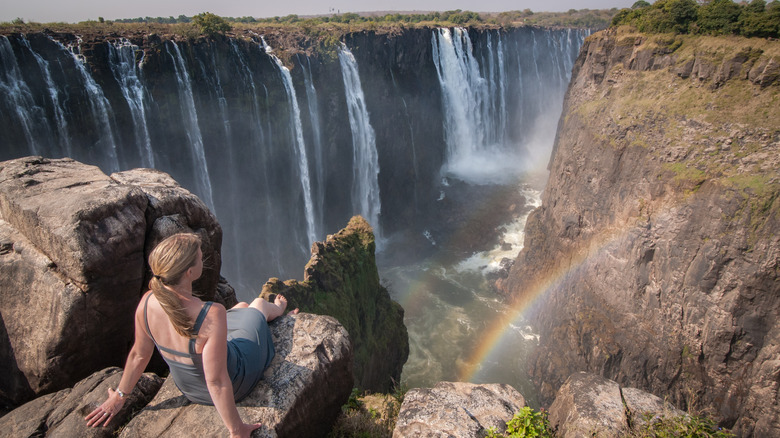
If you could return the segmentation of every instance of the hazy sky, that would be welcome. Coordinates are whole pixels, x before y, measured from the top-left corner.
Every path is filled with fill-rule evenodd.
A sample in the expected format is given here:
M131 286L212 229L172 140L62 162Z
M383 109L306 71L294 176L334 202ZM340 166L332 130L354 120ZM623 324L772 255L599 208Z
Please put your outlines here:
M290 14L307 15L328 14L331 10L342 12L385 11L439 11L459 9L481 12L492 12L528 9L535 11L565 11L571 9L601 9L630 7L636 0L420 0L379 0L369 1L347 0L188 0L35 0L0 0L0 21L10 21L18 17L26 21L47 22L61 21L66 22L75 22L102 17L108 20L123 18L169 16L185 15L190 16L203 12L211 12L221 16L238 17L242 16L265 17L282 16Z

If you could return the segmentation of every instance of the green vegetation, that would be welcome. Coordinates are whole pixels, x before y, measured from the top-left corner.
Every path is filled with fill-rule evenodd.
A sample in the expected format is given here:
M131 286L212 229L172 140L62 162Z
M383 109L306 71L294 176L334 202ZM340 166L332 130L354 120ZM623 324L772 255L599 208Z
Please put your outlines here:
M513 27L527 26L588 28L598 30L608 27L618 9L614 8L609 10L572 9L563 13L534 12L529 9L496 13L479 13L471 11L455 10L404 14L396 13L380 15L367 13L359 14L349 12L337 14L302 17L294 14L282 17L260 18L248 17L221 17L207 12L190 17L184 15L164 17L142 17L108 20L101 17L96 20L89 20L74 24L64 23L44 23L26 22L19 18L12 21L0 23L0 32L34 32L46 29L57 32L124 32L142 31L164 35L181 35L189 38L199 33L209 35L233 31L237 34L249 30L262 32L281 28L313 37L322 38L326 35L340 36L348 32L362 31L395 32L406 27L493 26Z
M630 434L631 437L644 438L672 438L676 437L697 438L724 438L733 437L734 435L718 426L712 419L706 417L686 415L680 416L663 416L656 418L649 414L645 416L645 422Z
M767 4L765 0L753 0L749 2L736 3L731 0L712 0L705 2L698 2L694 0L658 0L653 4L640 0L630 8L620 10L613 18L612 26L630 25L642 32L655 33L667 33L713 35L739 35L747 37L780 37L780 1L774 0Z
M728 431L721 428L711 419L704 416L692 415L672 416L645 414L643 423L635 426L625 435L632 438L672 438L676 437L695 438L727 438L735 436ZM506 433L498 433L494 428L490 428L487 432L486 438L514 438L527 437L552 438L558 435L548 421L547 414L544 410L536 411L528 407L523 407L507 424Z
M488 429L487 438L497 438L501 437L516 438L526 437L531 438L551 438L555 436L547 417L547 413L543 410L537 411L527 406L520 409L511 420L506 423L506 433L498 433L495 428Z
M201 33L212 37L217 34L224 34L232 29L230 25L222 18L212 13L206 12L193 16L193 23L199 28Z
M342 406L342 413L327 438L390 438L393 433L400 408L408 388L404 385L397 385L392 394L367 394L361 395L358 389L354 388L348 402Z

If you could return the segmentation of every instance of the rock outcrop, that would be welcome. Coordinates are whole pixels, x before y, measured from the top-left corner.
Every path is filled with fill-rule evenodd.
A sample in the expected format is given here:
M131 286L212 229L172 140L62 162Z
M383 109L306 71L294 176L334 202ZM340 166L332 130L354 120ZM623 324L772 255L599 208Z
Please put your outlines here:
M74 437L114 437L122 426L131 418L134 413L144 407L155 395L163 384L163 379L152 373L143 374L135 388L128 396L123 407L107 427L87 428L85 417L106 399L108 388L117 388L121 377L121 368L111 367L94 373L78 383L72 388L64 389L35 399L19 407L8 414L0 418L0 428L4 436L23 437L41 436Z
M587 369L626 386L634 386L669 398L676 406L706 408L725 426L744 436L767 436L780 434L780 406L778 399L780 367L780 181L779 86L770 77L780 54L777 41L733 38L646 36L609 31L589 36L576 63L560 123L542 206L532 213L527 223L525 246L506 279L499 281L500 290L519 301L542 297L531 314L542 338L530 370L546 404L571 373Z
M237 404L242 420L262 423L262 428L254 432L253 437L313 437L326 435L352 390L352 347L347 332L335 319L325 316L301 313L280 318L270 324L276 350L276 354L263 379L249 396ZM157 396L123 428L120 437L227 436L227 430L214 407L190 403L176 387L171 378L166 380Z
M526 405L524 397L511 386L503 384L475 384L459 382L441 382L432 388L422 388L412 389L407 392L400 410L393 434L393 438L414 437L428 437L441 436L463 438L482 436L490 427L503 432L506 428L506 424L520 408Z
M375 243L371 226L361 217L357 216L352 218L346 228L333 235L329 235L325 242L316 242L312 247L312 257L306 266L303 281L289 280L284 283L274 278L264 285L262 296L269 297L273 294L281 293L287 297L291 306L306 311L335 317L343 324L349 333L355 348L355 386L377 392L389 392L395 382L399 382L402 368L409 354L408 334L403 321L404 312L401 306L390 299L388 291L380 284L375 259Z
M557 431L557 436L562 438L609 437L618 437L627 436L631 429L635 429L645 423L646 418L674 417L686 414L656 396L634 388L622 388L615 382L594 374L581 372L571 375L561 387L549 410L550 425Z
M97 168L68 159L48 160L36 156L0 162L0 334L4 341L0 346L0 371L4 376L0 385L0 400L7 405L18 405L38 395L69 387L93 372L109 366L122 366L133 339L133 310L146 286L145 260L151 246L173 232L192 231L201 235L208 264L204 268L204 278L194 286L205 299L215 299L219 271L221 228L204 204L165 174L149 170L136 170L107 176ZM221 300L228 302L236 298L228 296Z

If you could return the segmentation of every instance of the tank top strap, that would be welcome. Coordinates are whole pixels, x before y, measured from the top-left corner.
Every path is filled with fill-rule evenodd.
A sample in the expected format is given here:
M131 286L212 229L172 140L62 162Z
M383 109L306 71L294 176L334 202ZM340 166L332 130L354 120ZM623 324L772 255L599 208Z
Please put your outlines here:
M156 347L161 350L170 354L183 357L190 357L190 354L181 352L159 345L156 341L150 329L148 321L147 313L148 305L148 301L152 293L148 293L146 298L144 302L144 321L146 330Z
M190 339L189 346L189 351L190 355L197 355L195 347L196 345L195 338L198 334L202 324L206 317L211 306L212 306L213 302L207 300L204 304L199 314L198 315L194 325L192 335L194 336Z

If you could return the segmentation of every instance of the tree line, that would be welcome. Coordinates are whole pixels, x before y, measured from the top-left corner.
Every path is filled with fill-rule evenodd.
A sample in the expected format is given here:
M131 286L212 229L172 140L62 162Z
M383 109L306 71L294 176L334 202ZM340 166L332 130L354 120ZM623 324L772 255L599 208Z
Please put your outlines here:
M644 0L639 0L630 8L620 10L613 18L612 26L629 25L642 32L714 35L739 35L747 37L780 37L780 1L774 0L768 3L764 0L754 0L737 3L731 0L708 0L704 1L688 0L658 0L652 4Z

